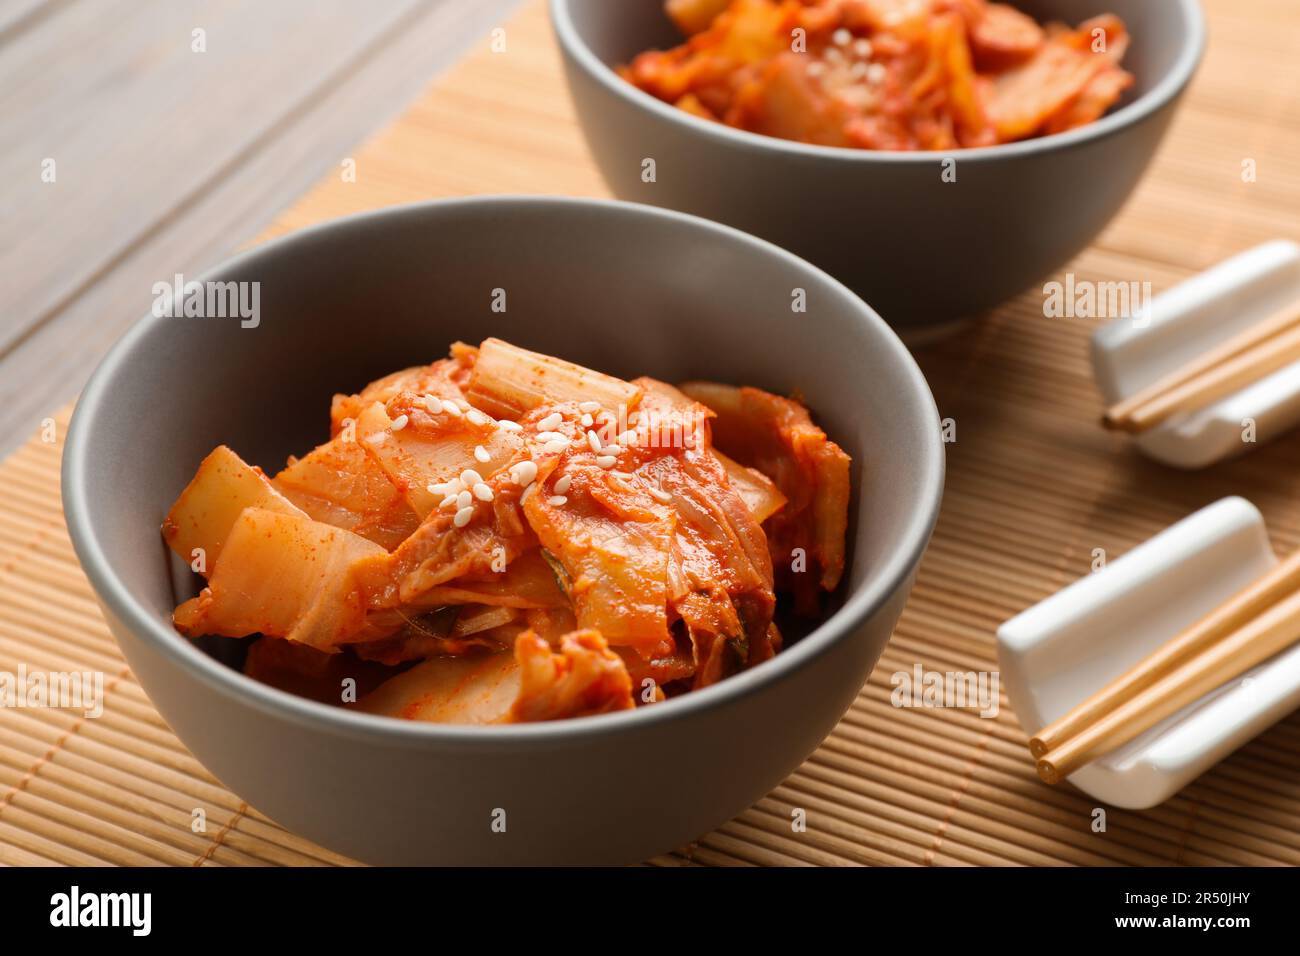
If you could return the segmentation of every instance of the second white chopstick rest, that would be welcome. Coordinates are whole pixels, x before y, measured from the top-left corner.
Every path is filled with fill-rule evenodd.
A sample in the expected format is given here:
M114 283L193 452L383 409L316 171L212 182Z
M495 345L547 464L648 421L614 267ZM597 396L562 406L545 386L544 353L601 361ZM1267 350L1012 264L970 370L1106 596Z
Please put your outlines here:
M1230 497L1208 506L1000 626L997 634L1001 677L1011 705L1028 736L1057 719L1277 564L1259 511L1243 498ZM1070 782L1103 803L1126 808L1147 808L1163 802L1210 767L1300 705L1300 647L1294 647L1226 685L1121 748L1070 775Z
M1152 299L1130 317L1121 318L1097 330L1092 339L1092 361L1095 377L1107 406L1123 400L1300 297L1300 245L1280 239L1257 247L1226 261ZM1181 414L1133 439L1140 450L1151 458L1176 467L1195 469L1241 454L1300 425L1300 366L1297 362L1204 409Z

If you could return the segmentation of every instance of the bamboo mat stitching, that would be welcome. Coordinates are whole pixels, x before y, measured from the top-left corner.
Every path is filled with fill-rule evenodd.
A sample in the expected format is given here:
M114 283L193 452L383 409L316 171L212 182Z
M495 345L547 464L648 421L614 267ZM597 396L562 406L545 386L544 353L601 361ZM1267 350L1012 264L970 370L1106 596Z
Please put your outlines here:
M237 829L239 823L248 811L248 803L241 802L237 812L218 832L214 837L209 847L193 861L192 866L197 867L204 865L210 860L230 832Z
M24 791L46 765L52 762L54 758L64 747L72 737L78 733L90 718L83 714L75 720L71 728L62 734L57 740L32 766L15 785L8 790L0 800L0 816L18 793ZM105 688L103 701L105 705L120 681L129 676L129 668L123 668Z
M927 865L933 865L935 854L939 851L945 834L958 808L958 804L968 791L973 781L975 773L985 753L990 734L986 734L980 739L976 754L971 757L963 776L961 787L954 791L950 807L944 815L936 832L934 844L927 850L924 858Z

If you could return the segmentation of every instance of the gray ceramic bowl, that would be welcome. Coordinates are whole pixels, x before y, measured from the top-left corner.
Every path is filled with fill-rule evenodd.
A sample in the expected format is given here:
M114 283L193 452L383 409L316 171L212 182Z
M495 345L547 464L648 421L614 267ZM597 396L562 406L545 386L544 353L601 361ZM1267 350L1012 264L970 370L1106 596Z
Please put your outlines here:
M765 242L693 217L623 203L504 197L440 202L388 209L329 223L262 246L217 268L208 279L260 282L260 326L244 329L236 319L143 318L107 356L79 401L64 457L63 492L71 538L117 639L151 700L197 758L243 798L293 831L361 860L394 864L628 863L682 844L734 816L772 788L818 745L848 707L875 663L903 606L939 506L944 472L937 413L925 380L895 335L860 299L820 271ZM701 377L803 393L829 432L854 456L855 503L850 525L852 556L840 610L774 660L706 690L633 712L545 724L476 728L406 722L329 708L254 682L176 634L169 621L174 599L159 528L164 513L210 448L225 441L250 461L273 467L327 436L329 398L391 370L440 357L453 339L477 341L493 334L623 376L648 373L670 381ZM808 313L791 314L791 289L807 290ZM489 309L496 288L507 290L507 313ZM496 808L506 810L506 833L489 828Z
M610 69L645 49L670 47L681 39L662 11L663 0L551 0L551 14L577 113L593 155L612 191L620 198L672 208L724 222L773 241L824 268L863 296L905 337L918 338L987 309L1032 286L1084 248L1118 212L1147 167L1201 58L1205 40L1203 17L1196 0L1027 0L1015 4L1039 18L1079 22L1107 10L1123 16L1134 36L1125 64L1137 79L1122 106L1091 126L1035 141L955 152L957 181L942 181L943 155L867 151L805 145L741 131L691 116L631 86ZM656 160L656 182L642 181L643 159Z

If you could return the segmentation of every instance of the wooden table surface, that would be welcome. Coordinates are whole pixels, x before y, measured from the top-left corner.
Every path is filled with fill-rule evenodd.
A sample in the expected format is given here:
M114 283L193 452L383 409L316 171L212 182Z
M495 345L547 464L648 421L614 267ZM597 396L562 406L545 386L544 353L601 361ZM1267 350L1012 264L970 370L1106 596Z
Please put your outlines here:
M117 337L150 307L152 283L202 272L254 235L283 207L346 159L355 145L396 116L426 85L513 10L515 0L0 0L0 305L0 456L34 434L44 416L78 394L94 365Z

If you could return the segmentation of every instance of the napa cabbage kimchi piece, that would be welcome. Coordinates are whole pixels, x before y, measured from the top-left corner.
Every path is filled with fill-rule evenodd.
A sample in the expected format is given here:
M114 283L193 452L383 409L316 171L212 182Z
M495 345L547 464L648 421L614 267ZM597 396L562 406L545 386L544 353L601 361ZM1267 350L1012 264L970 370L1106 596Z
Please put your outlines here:
M942 150L995 145L1059 132L1094 122L1116 104L1134 80L1120 65L1129 43L1124 23L1113 15L1101 15L1074 28L1058 23L1040 24L1011 5L983 0L666 0L666 12L687 38L676 48L643 52L619 71L637 87L696 116L760 134L817 145L880 150Z
M785 499L785 505L770 518L765 526L778 586L794 595L798 611L809 616L818 613L820 593L837 588L845 567L851 459L814 424L806 408L795 401L752 388L697 382L684 384L682 390L714 412L713 435L718 447L768 476Z
M163 522L165 542L205 581L200 593L175 609L174 624L183 635L250 638L244 672L258 680L306 697L383 716L448 723L499 724L589 716L632 708L713 684L776 655L783 641L774 619L778 592L792 594L799 610L816 614L819 595L836 587L844 566L849 461L796 401L752 389L698 382L681 388L650 378L625 380L491 338L477 347L456 343L448 358L391 374L330 403L328 440L270 476L223 445L206 458ZM797 548L811 557L802 569L788 559Z

